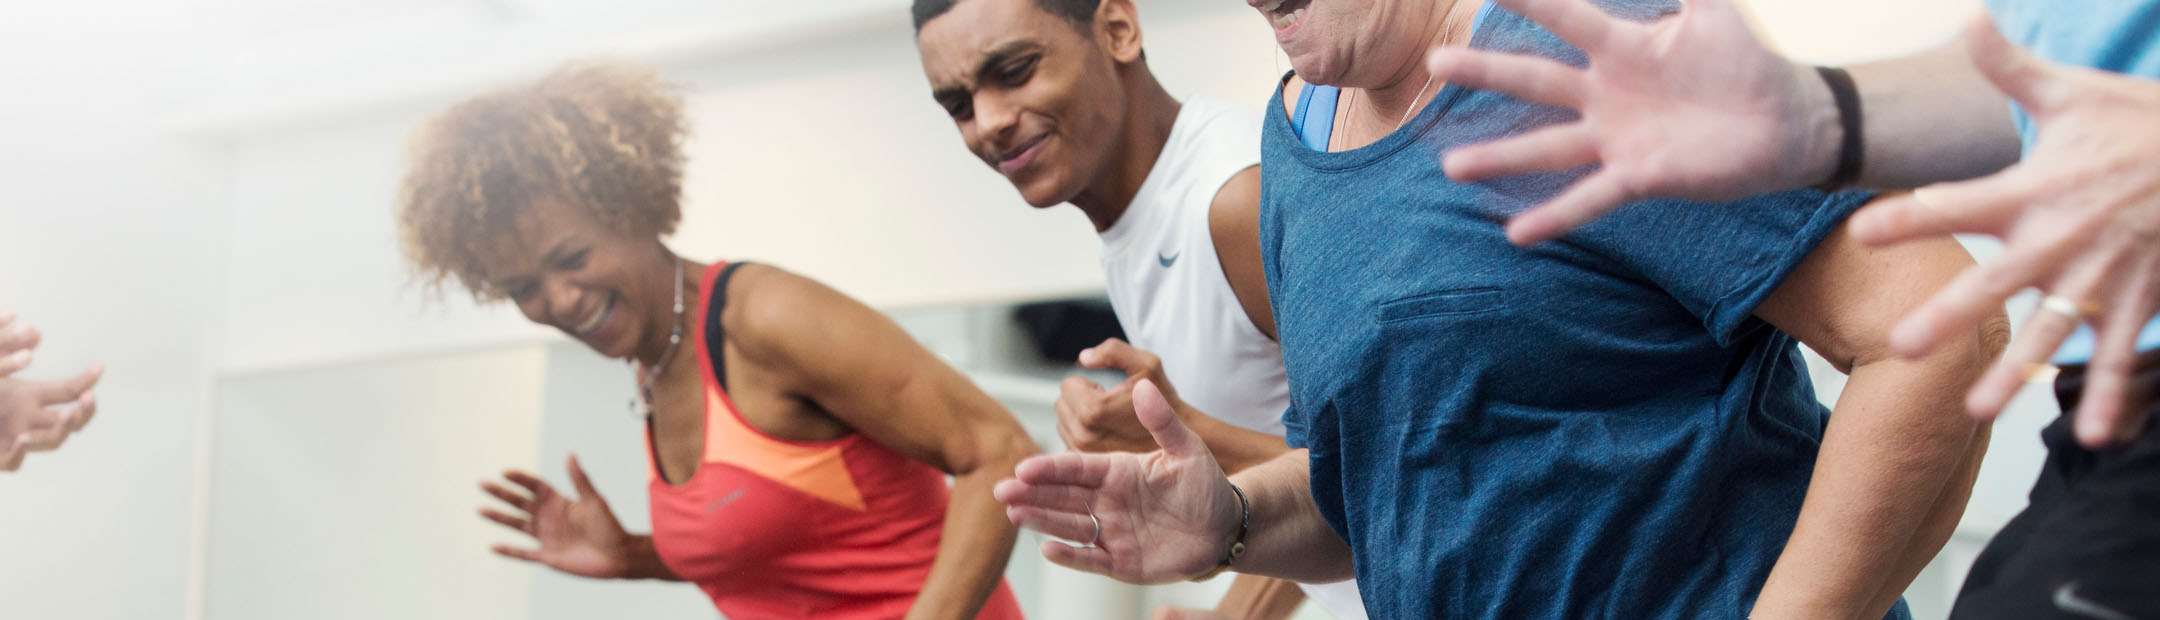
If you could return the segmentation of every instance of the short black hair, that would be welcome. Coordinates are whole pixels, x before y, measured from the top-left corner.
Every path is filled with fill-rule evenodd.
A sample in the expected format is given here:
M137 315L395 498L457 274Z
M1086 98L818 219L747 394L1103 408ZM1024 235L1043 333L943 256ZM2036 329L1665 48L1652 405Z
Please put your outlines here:
M1092 19L1102 0L1031 0L1039 9L1064 19L1077 28L1084 29L1092 24ZM956 3L963 0L914 0L912 8L914 30L919 33L925 23L950 11Z

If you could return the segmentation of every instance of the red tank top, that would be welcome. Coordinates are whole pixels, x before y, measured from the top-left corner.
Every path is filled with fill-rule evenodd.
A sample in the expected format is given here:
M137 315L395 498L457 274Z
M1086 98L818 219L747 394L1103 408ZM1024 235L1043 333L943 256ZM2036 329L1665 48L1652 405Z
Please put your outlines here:
M688 345L701 366L705 395L705 438L701 463L688 482L673 487L660 475L648 425L649 493L655 551L669 568L707 593L722 614L740 620L832 618L898 618L906 615L936 559L949 490L944 473L899 454L857 433L833 441L805 442L774 438L751 426L735 409L715 371L721 353L708 343L708 325L717 326L724 290L723 264L715 262L705 273L706 288L695 308ZM977 618L1000 620L1023 617L1008 585L1002 579Z

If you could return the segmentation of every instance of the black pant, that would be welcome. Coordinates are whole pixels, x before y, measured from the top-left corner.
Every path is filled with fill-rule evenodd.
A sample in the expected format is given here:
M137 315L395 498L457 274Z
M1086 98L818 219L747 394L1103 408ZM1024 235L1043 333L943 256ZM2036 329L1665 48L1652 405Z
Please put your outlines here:
M2065 367L2055 386L2064 414L2041 433L2049 455L2030 495L2030 505L1995 536L1976 560L1952 611L1952 619L2034 619L2049 618L2160 619L2160 433L2154 423L2160 416L2160 351L2143 354L2134 378L2133 403L2147 413L2144 433L2132 443L2091 452L2076 443L2071 426L2085 384L2084 367Z

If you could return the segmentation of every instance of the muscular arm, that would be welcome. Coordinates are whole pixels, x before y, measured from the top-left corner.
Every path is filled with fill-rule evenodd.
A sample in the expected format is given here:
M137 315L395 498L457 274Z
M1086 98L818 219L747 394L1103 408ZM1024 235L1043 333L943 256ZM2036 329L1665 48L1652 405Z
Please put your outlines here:
M1261 169L1254 165L1236 174L1219 189L1210 207L1209 218L1210 233L1223 273L1239 303L1254 326L1270 339L1277 339L1268 293L1259 238L1259 221L1261 185Z
M1851 377L1831 416L1799 519L1756 604L1752 618L1879 618L1947 539L1960 518L1987 438L1964 413L1962 395L2001 348L2007 325L1999 316L1955 343L1921 358L1903 359L1888 349L1888 333L1895 320L1972 263L1970 257L1953 241L1943 237L1875 250L1862 246L1841 229L1823 243L1757 310L1757 315L1798 338Z
M1272 340L1276 335L1262 264L1258 232L1260 169L1255 165L1235 175L1218 191L1210 208L1209 220L1210 232L1220 265L1236 298L1255 328ZM1280 437L1241 428L1220 421L1180 403L1179 412L1186 423L1201 435L1226 471L1233 474L1281 455L1290 450Z
M777 269L753 267L739 275L754 292L729 310L744 313L735 338L745 356L757 359L790 378L789 390L815 403L852 429L904 455L954 476L937 558L908 618L973 618L998 584L1017 533L990 492L996 481L1011 475L1015 464L1037 450L1020 425L998 404L917 343L883 315L818 283Z

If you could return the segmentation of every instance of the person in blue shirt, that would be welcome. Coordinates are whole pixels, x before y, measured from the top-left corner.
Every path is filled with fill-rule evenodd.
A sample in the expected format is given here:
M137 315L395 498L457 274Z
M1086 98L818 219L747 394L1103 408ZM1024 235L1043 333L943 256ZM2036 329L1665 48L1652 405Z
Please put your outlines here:
M1305 454L1222 477L1205 451L1146 390L1136 388L1136 404L1163 451L1144 455L1059 455L1025 462L997 491L1016 523L1090 546L1044 545L1049 560L1143 584L1223 568L1303 580L1339 579L1354 570L1374 618L1909 618L1898 596L1944 542L1962 511L1984 440L1957 401L2000 344L1978 329L1916 361L1897 358L1886 345L1890 324L1971 262L1949 239L1871 251L1854 240L1843 224L1871 195L1795 190L1726 206L1664 201L1623 212L1555 243L1519 249L1496 224L1512 212L1545 201L1588 172L1579 169L1468 185L1445 177L1435 151L1571 123L1572 111L1430 79L1423 53L1435 44L1523 54L1560 65L1582 64L1583 53L1528 18L1483 3L1422 0L1290 0L1260 3L1293 67L1263 132L1262 255L1292 394L1284 422ZM1833 414L1817 401L1798 351L1804 343L1851 376ZM1676 1L1624 0L1607 5L1643 20L1677 9Z
M1847 68L1848 84L1785 59L1759 45L1729 0L1692 0L1684 13L1657 21L1629 20L1579 0L1499 0L1589 50L1587 70L1522 56L1455 49L1433 51L1428 66L1447 79L1580 110L1582 123L1449 152L1445 169L1457 179L1477 180L1603 163L1600 171L1509 223L1511 238L1524 243L1542 241L1638 198L1656 196L1710 199L1833 182L1880 188L1921 188L1854 216L1853 235L1880 246L1962 232L2000 236L2008 248L2000 259L1967 272L1904 320L1891 337L1896 350L1912 356L1963 333L2022 289L2039 288L2043 300L2011 346L1967 397L1972 414L1989 419L2026 384L2052 381L2065 414L2041 433L2050 452L2027 507L1990 544L1969 572L1954 618L2160 618L2160 433L2152 432L2160 398L2160 110L2160 0L2102 0L2076 3L1994 0L1958 42L1926 53Z

